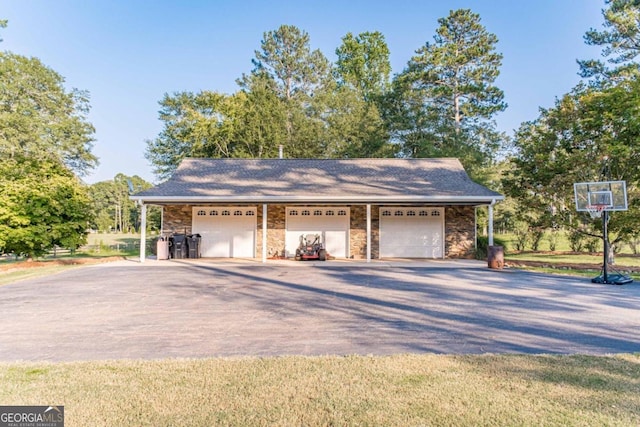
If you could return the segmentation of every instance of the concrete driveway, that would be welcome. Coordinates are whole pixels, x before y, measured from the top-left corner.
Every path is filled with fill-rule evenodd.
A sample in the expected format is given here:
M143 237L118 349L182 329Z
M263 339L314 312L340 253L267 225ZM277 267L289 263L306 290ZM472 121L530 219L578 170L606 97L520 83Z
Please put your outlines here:
M598 354L640 351L640 284L621 286L594 285L588 279L505 270L488 270L483 262L467 261L397 262L315 262L271 261L266 265L258 262L187 260L181 261L118 262L76 268L54 275L0 286L0 361L32 360L61 361L103 359L230 356L423 353L577 353Z

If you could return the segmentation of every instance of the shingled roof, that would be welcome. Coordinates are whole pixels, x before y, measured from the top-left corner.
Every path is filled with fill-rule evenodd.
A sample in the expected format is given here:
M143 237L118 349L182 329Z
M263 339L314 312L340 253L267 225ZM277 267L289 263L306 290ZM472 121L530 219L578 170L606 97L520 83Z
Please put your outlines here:
M150 189L136 194L130 198L149 204L188 203L365 203L409 203L470 204L474 205L487 204L503 199L502 195L472 181L458 160L453 158L408 159L219 159L185 158L169 180Z

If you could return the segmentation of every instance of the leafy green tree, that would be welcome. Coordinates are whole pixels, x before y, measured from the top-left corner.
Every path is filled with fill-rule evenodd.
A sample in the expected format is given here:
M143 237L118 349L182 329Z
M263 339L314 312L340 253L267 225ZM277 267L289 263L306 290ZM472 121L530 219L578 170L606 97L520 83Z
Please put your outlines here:
M98 182L89 186L88 191L91 201L94 218L91 228L101 231L138 232L141 222L141 212L139 207L129 198L130 194L150 188L152 185L138 176L129 176L119 173L111 180ZM160 209L152 206L147 211L147 225L149 229L160 229Z
M243 90L236 95L240 102L237 124L237 135L239 143L234 153L237 157L252 158L277 158L279 151L279 145L286 145L287 139L286 123L288 114L286 102L279 97L273 80L264 75L252 75Z
M0 163L0 245L0 253L9 253L34 257L40 256L56 245L74 250L86 242L86 230L92 218L86 187L64 166L54 161L15 156Z
M502 55L496 52L497 37L487 31L480 21L480 16L466 9L451 11L448 17L439 19L439 25L433 43L426 43L409 62L407 67L394 81L394 89L390 104L391 114L386 115L392 123L406 156L417 157L450 156L459 157L473 176L481 165L490 164L505 137L495 130L495 124L492 120L493 116L506 108L503 92L494 83L499 74Z
M592 28L584 36L585 41L588 45L599 46L603 48L602 54L606 59L609 66L600 60L588 60L578 61L582 77L593 78L594 84L603 84L630 77L638 78L638 64L635 60L640 52L640 2L636 0L605 0L608 7L602 11L604 19L605 30L600 31Z
M271 85L271 80L257 76L252 76L247 88L232 95L228 95L209 91L202 91L198 93L183 92L165 96L161 102L160 118L164 123L164 128L155 139L146 141L147 147L145 155L154 167L154 172L162 179L168 178L184 157L204 157L217 158L240 157L276 157L278 153L278 145L286 142L285 124L287 112L282 100L278 98Z
M609 229L613 236L612 244L629 239L640 226L640 202L638 198L638 184L640 180L640 172L636 166L640 160L640 80L627 80L606 89L580 86L557 101L553 109L543 110L538 120L522 124L514 139L516 151L512 161L513 167L503 180L504 188L508 195L517 198L528 223L548 228L557 224L595 236L601 236L601 222L576 213L573 200L573 183L606 180L627 180L630 213L611 215Z
M336 50L337 59L335 69L338 84L333 84L325 103L326 107L332 114L325 114L328 132L328 145L326 150L329 157L389 157L395 155L395 147L390 144L390 135L383 117L383 100L390 86L390 71L389 50L383 35L379 32L364 32L355 37L351 32L342 38L342 43Z
M336 64L336 72L341 82L354 88L368 101L377 100L389 90L391 67L389 58L390 52L382 33L377 32L365 32L355 36L350 32L342 38L342 44L336 50L337 59Z
M89 108L87 93L78 90L66 91L64 87L64 79L57 73L44 65L36 58L29 58L8 52L0 52L0 79L2 86L0 93L0 159L4 159L21 156L62 163L77 173L84 174L97 165L97 159L91 152L94 128L85 118Z
M309 34L294 26L282 25L277 30L265 32L261 44L261 49L255 51L255 57L252 61L254 68L251 75L255 78L271 80L277 96L282 102L285 110L284 122L285 136L284 149L287 157L321 157L322 153L320 148L324 139L322 117L325 107L317 102L318 95L331 80L330 63L320 50L311 50ZM246 88L249 76L244 76L239 81L242 88Z
M323 115L325 137L322 147L324 158L392 157L394 153L394 148L389 142L389 135L384 121L375 103L366 101L357 90L351 87L335 84L332 89L325 92L319 100L330 113Z
M97 164L97 159L91 152L94 128L85 118L89 108L87 93L75 90L67 92L64 87L64 79L57 73L44 65L36 58L29 58L6 51L0 53L0 253L10 253L32 257L41 255L56 245L74 250L86 241L86 230L92 217L86 189L74 173L83 175ZM6 27L6 20L1 20L0 27Z
M282 25L277 30L266 32L261 43L261 50L255 50L255 58L251 61L254 65L253 74L265 74L277 83L277 90L280 97L287 100L297 99L305 101L314 94L315 90L329 77L330 67L329 62L319 50L311 50L309 34L294 26Z

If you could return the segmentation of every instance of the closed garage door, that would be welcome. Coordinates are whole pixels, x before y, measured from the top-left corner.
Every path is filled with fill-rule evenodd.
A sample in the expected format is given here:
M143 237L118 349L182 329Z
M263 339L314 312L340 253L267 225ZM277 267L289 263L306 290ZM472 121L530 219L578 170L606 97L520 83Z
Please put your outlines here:
M349 208L341 207L323 207L321 208L297 207L286 208L286 252L289 257L294 256L296 249L299 245L301 235L306 234L321 234L324 238L325 246L328 253L332 256L345 259L348 255L349 223L350 225L349 212Z
M380 257L437 258L444 258L444 210L440 208L426 208L382 207L380 211Z
M255 257L256 213L256 208L252 207L194 207L193 212L193 221L192 232L202 235L201 246L202 257L222 257L251 258Z

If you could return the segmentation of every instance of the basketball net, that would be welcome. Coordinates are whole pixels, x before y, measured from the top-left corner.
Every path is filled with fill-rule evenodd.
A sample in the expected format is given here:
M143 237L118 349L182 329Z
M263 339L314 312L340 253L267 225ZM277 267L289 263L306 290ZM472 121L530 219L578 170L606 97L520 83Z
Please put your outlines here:
M586 208L588 212L592 219L600 218L602 214L602 213L607 206L607 205L602 204L604 205L590 205L586 206Z

